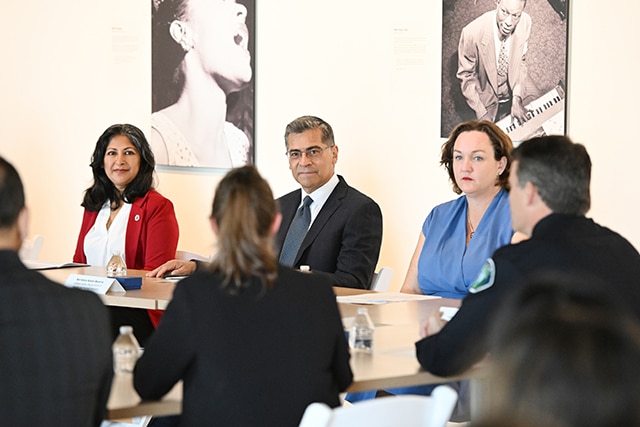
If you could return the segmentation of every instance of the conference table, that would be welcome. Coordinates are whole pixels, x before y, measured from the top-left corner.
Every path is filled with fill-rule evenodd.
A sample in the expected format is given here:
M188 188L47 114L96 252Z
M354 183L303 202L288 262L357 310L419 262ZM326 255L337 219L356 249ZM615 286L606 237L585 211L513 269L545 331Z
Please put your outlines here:
M342 318L346 323L354 317L359 307L366 306L375 325L373 351L369 353L352 352L351 365L354 375L354 381L347 391L361 391L429 384L443 383L463 378L481 377L482 367L477 367L459 377L440 378L423 370L416 359L414 344L420 337L420 326L429 315L443 307L459 307L459 300L441 298L413 296L396 293L384 293L336 287L335 291ZM131 374L116 374L114 378L106 416L110 419L121 419L149 415L168 415L180 413L182 391L180 383L160 401L142 401L133 388ZM141 289L128 291L124 293L109 291L100 296L106 305L151 309L165 309L171 300L177 280L144 277L145 271L129 269L128 276L143 276ZM71 274L105 277L104 267L73 267L44 270L40 271L55 282L64 283Z

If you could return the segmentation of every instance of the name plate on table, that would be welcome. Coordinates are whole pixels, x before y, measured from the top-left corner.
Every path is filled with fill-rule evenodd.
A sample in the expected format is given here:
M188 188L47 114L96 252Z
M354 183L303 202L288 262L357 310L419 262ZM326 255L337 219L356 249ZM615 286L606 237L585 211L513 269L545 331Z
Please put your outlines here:
M75 274L71 274L65 283L66 287L76 288L91 291L97 294L104 295L108 291L125 293L125 290L117 279L110 277L104 277L84 275Z

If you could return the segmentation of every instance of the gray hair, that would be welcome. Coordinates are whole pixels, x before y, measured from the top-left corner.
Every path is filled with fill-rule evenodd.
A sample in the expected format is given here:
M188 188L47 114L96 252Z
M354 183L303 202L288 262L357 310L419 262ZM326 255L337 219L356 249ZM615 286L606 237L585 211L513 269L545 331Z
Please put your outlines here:
M322 142L329 146L335 145L333 130L329 124L320 118L313 116L301 116L289 123L286 127L284 138L285 140L285 145L288 149L288 136L292 133L298 134L308 130L317 129L321 129L322 133Z

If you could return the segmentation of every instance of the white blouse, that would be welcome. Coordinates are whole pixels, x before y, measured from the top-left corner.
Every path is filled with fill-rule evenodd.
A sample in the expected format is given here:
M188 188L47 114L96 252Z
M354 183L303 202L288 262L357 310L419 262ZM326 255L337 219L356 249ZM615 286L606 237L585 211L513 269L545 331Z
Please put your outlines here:
M110 201L107 201L100 210L94 224L85 236L84 243L84 252L86 257L87 263L92 266L106 266L114 251L119 251L126 264L125 251L125 242L128 220L130 215L131 207L131 203L124 203L108 229L106 225L111 212L110 205Z

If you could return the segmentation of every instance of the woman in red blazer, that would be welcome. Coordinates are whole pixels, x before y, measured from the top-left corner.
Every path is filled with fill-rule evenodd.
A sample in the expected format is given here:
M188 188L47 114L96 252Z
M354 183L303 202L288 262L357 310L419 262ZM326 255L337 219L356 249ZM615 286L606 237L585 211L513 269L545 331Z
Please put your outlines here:
M93 172L94 182L85 192L82 204L85 210L73 261L105 267L114 250L120 251L129 269L151 270L175 257L179 234L179 230L172 203L153 189L153 176L155 165L154 155L146 138L141 130L131 124L115 124L106 129L97 141L90 166ZM158 323L161 311L111 307L115 337L119 325L130 324L142 345Z

